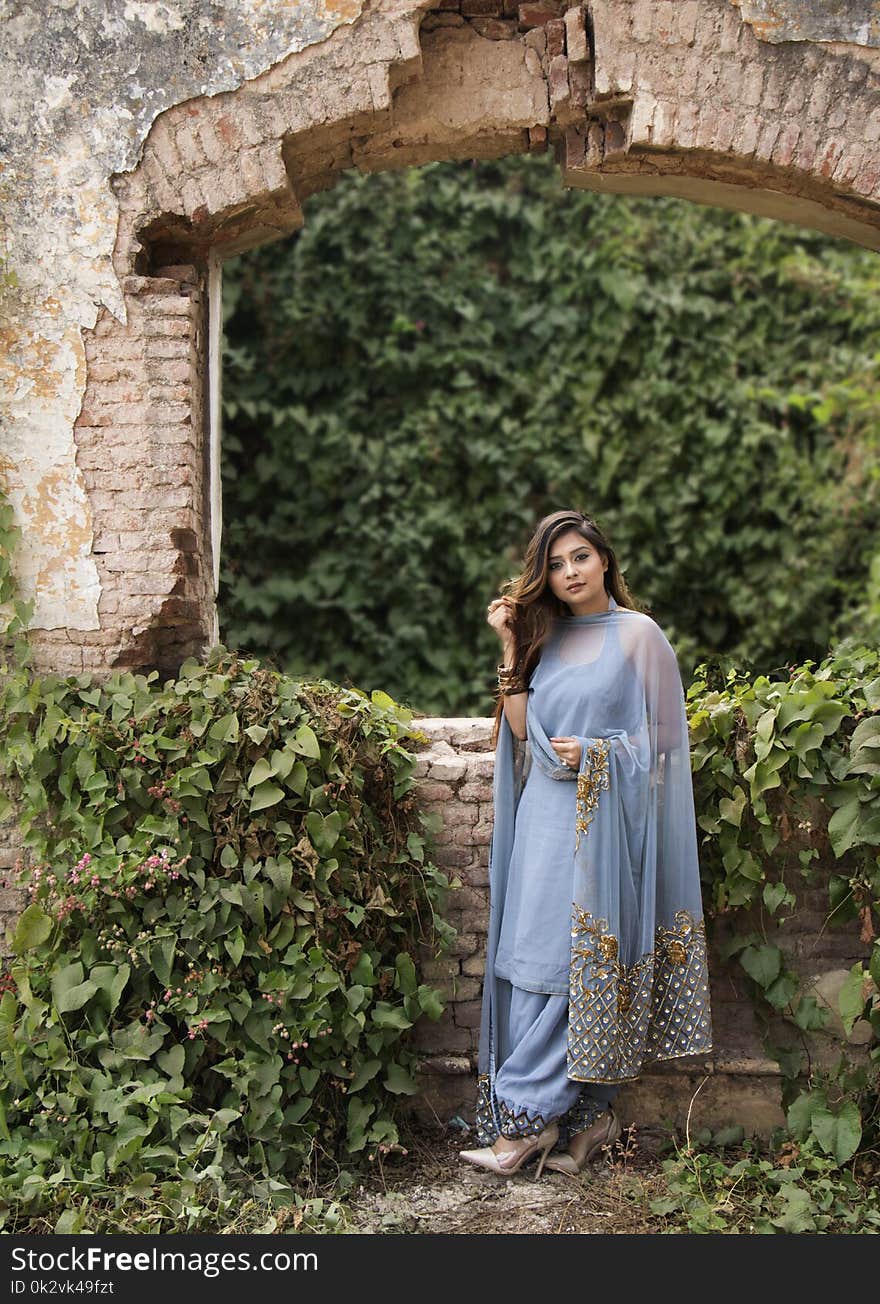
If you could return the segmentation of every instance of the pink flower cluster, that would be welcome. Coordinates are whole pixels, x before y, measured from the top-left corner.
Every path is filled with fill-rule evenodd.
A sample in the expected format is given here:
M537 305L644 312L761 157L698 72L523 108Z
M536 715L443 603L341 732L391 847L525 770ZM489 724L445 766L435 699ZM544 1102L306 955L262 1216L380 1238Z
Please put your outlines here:
M162 800L167 809L174 814L179 814L182 808L181 802L177 799L171 796L168 787L164 782L148 787L148 793L155 798Z
M123 858L114 868L94 866L92 854L86 851L67 873L65 882L59 884L59 876L48 866L38 866L33 869L27 889L31 899L40 899L59 922L78 910L89 918L94 918L103 898L131 901L144 892L164 887L182 877L182 868L190 858L189 853L173 861L168 848L162 848L161 852L148 855L134 865L126 866Z
M82 877L86 872L92 860L90 853L86 852L77 863L68 873L68 877L72 885L79 885ZM93 874L90 879L91 885L97 885L100 881L97 875Z

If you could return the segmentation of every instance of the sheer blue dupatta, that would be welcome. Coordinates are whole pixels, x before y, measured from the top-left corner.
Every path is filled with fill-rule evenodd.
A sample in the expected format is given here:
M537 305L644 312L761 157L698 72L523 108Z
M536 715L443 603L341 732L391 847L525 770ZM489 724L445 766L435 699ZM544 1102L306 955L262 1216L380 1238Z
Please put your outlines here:
M711 1051L712 1036L705 937L687 723L682 683L674 650L652 618L617 607L612 598L610 608L593 619L616 628L608 655L620 659L609 679L617 696L614 710L603 709L601 694L585 694L579 769L561 763L529 701L527 724L531 758L550 778L577 783L572 899L567 1076L575 1081L616 1083L636 1079L646 1063ZM596 722L613 718L624 720L629 729L596 729ZM619 699L622 683L626 685L622 710Z

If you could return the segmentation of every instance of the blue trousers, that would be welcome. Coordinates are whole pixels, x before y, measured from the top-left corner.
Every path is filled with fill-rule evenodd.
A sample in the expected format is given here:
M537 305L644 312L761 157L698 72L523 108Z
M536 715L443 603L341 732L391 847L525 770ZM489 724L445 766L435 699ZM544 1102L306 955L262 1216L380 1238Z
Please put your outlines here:
M529 992L498 978L497 982L498 1004L496 1027L496 1070L494 1084L484 1075L478 1084L477 1131L482 1143L491 1145L499 1133L511 1137L536 1134L554 1120L560 1124L560 1138L564 1145L571 1133L583 1130L602 1114L619 1093L619 1084L575 1082L566 1076L568 996Z

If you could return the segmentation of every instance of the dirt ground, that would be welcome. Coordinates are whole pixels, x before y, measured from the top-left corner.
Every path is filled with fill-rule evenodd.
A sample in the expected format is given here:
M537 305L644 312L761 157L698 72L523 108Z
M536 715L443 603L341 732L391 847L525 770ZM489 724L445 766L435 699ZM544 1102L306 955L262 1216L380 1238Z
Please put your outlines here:
M668 1134L630 1128L611 1149L603 1152L576 1178L545 1170L538 1182L533 1179L534 1164L509 1179L470 1166L459 1158L458 1150L477 1146L473 1137L454 1129L411 1129L402 1140L409 1153L378 1161L370 1178L355 1187L346 1196L349 1233L402 1234L438 1233L472 1235L505 1234L657 1234L664 1221L650 1212L649 1201L665 1190L660 1164L662 1156L671 1152Z

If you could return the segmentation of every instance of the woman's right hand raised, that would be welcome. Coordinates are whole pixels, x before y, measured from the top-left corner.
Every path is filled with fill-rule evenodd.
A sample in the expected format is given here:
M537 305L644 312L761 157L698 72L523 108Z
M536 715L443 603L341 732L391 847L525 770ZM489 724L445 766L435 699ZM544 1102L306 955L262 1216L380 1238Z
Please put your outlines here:
M487 620L498 635L505 648L514 642L513 620L514 616L514 602L510 597L503 596L492 600L487 609Z

